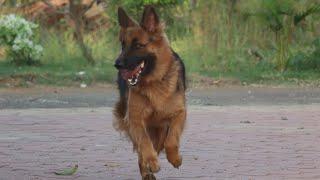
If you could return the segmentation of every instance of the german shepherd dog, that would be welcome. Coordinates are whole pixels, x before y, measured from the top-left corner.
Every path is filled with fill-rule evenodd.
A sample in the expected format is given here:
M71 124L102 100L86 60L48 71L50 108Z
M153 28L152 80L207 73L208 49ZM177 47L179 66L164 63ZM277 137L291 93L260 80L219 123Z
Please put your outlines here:
M113 112L115 117L114 126L117 130L125 133L132 141L134 150L138 152L138 161L141 175L143 180L152 179L156 179L153 174L160 170L158 159L159 154L164 148L168 161L177 169L182 163L182 158L179 152L179 147L180 137L184 128L186 117L185 89L186 89L184 64L178 55L171 49L167 38L164 32L164 28L155 10L152 6L145 6L140 25L130 18L122 8L118 8L118 20L121 27L119 38L122 46L122 50L115 62L115 66L118 70L118 86L120 94L119 100L116 104Z

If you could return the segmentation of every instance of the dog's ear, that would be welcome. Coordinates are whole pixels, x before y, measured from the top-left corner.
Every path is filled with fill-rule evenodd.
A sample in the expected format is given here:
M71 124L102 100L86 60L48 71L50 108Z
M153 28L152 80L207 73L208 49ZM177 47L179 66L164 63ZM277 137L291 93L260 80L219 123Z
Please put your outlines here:
M145 6L141 21L142 22L140 24L142 28L148 32L156 32L160 25L159 18L153 6L149 5Z
M122 7L119 7L118 10L118 20L119 24L122 28L126 28L134 26L136 26L136 23L130 18Z

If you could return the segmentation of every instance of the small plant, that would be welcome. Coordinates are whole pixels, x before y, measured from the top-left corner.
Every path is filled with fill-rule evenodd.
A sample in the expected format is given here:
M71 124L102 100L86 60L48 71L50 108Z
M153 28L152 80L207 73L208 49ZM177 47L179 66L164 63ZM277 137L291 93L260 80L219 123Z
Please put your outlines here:
M310 50L306 52L300 51L298 52L293 56L289 58L288 67L290 69L296 71L310 70L319 71L320 67L320 38L315 39L312 44L308 49L310 49Z
M13 14L4 16L0 17L0 46L7 46L7 55L10 60L17 64L23 64L32 65L38 62L42 54L43 49L41 45L35 43L35 37L33 31L39 26L20 17Z

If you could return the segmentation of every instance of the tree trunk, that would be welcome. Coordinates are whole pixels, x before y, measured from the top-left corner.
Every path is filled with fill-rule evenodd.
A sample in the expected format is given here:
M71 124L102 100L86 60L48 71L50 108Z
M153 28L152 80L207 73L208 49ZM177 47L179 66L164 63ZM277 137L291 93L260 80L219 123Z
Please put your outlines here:
M80 3L75 0L69 0L69 6L70 17L74 23L74 29L76 37L76 41L80 48L84 57L85 57L89 64L94 65L95 65L95 61L93 57L90 49L85 45L83 37L83 31L82 33L83 27L83 19L84 13Z
M75 19L75 27L76 41L80 48L84 57L85 57L89 64L94 65L95 65L95 61L92 56L91 50L85 45L82 32L81 22L77 21L80 19L77 19L79 18Z
M189 1L191 9L194 9L195 8L197 4L197 0L190 0L190 3Z
M233 47L233 41L232 43L233 37L233 24L234 12L237 1L235 0L230 0L226 3L228 3L228 18L227 22L228 26L228 46L229 48Z

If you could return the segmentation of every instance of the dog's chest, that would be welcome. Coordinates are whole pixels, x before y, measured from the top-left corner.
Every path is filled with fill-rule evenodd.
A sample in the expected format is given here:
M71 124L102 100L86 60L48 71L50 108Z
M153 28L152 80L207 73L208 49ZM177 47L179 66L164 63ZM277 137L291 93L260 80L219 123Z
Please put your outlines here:
M133 101L132 105L136 106L138 112L141 111L144 117L148 122L158 124L172 118L176 112L182 109L184 104L184 95L176 91L176 82L171 82L167 80L162 80L164 81L159 81L155 83L145 84L141 84L137 88L133 88L131 92L131 97L133 97L129 99Z
M166 105L171 102L170 101L172 97L172 93L168 93L168 91L167 87L163 86L153 86L144 89L139 93L146 98L146 105L152 107L154 111L156 111L160 113L166 109Z
M171 95L169 96L163 96L159 95L152 98L151 97L146 105L145 103L146 108L149 108L151 111L149 118L148 116L148 120L151 124L152 123L166 122L166 120L170 120L175 114L175 113L181 109L182 105L180 96Z

